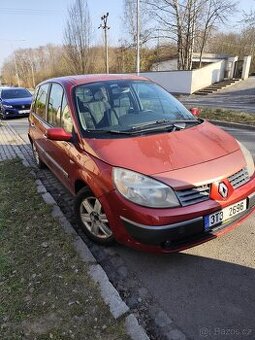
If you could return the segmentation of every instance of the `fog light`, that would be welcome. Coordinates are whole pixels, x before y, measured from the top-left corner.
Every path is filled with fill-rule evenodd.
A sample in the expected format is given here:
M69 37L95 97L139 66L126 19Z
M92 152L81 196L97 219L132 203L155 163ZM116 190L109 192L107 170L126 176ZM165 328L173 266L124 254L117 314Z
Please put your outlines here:
M172 248L173 244L172 241L168 240L164 242L163 241L162 246L164 248Z

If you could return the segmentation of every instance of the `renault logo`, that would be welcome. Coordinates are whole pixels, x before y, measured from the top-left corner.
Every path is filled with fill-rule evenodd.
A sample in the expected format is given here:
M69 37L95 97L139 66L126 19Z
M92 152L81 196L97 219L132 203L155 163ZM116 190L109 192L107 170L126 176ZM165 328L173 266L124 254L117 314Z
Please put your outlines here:
M218 186L218 190L219 194L224 198L227 198L228 194L228 190L229 192L227 185L225 183L221 182L221 184L220 182Z

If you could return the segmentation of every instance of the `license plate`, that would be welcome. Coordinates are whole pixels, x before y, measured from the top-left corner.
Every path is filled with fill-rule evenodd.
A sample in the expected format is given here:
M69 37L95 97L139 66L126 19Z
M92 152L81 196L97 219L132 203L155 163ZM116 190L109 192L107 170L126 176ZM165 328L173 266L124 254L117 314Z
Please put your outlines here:
M225 208L212 214L205 216L204 221L204 226L205 230L208 230L217 225L223 224L225 222L235 216L241 213L247 209L247 201L246 199Z
M29 110L21 110L20 109L19 114L23 114L28 113L31 111Z

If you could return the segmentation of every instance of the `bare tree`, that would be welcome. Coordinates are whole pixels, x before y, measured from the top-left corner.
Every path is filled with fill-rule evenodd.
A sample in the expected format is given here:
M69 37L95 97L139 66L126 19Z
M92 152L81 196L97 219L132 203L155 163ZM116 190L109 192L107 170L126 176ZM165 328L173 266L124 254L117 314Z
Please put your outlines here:
M92 36L92 27L89 10L87 3L87 0L75 0L73 5L69 8L68 13L68 17L65 28L64 33L64 43L66 59L68 66L70 69L71 73L76 73L81 74L88 73L91 64L90 51Z
M236 8L236 3L230 0L205 0L203 6L201 13L201 19L199 23L199 26L201 34L199 38L200 42L200 58L199 67L201 67L203 54L207 41L211 35L216 24L223 24L227 22L228 17Z
M146 3L151 7L151 14L157 21L160 28L160 34L163 38L174 40L177 46L178 60L178 69L189 70L192 68L192 56L194 48L195 37L197 26L198 17L202 7L203 0L150 0Z
M200 31L201 40L201 53L202 55L207 40L213 26L217 22L224 22L228 13L235 8L232 0L148 0L147 4L151 7L152 13L160 25L161 35L166 38L175 41L177 45L178 55L178 69L187 70L192 70L192 58L196 40Z
M64 58L64 50L62 46L58 46L50 44L36 48L21 49L15 50L9 58L4 63L1 71L3 76L3 81L10 85L18 85L18 79L20 84L26 87L34 88L37 83L45 79L52 77L59 76L63 75L67 73L67 69Z

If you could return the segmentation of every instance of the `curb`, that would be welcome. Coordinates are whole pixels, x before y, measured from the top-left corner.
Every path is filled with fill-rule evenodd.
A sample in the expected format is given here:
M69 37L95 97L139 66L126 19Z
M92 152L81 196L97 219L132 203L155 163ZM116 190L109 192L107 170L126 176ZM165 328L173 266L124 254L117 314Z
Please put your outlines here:
M100 265L99 265L87 246L74 229L61 210L52 196L47 190L41 181L37 179L35 182L37 187L37 191L42 197L45 203L52 206L52 217L59 222L63 228L66 234L71 235L74 237L73 243L75 250L81 258L81 260L89 265L89 274L92 280L99 285L101 296L105 303L109 308L111 313L115 320L125 317L125 325L127 333L132 340L150 340L145 330L138 322L137 318L131 313L129 308L120 296L118 292L111 283L106 273ZM24 166L30 166L28 165L23 162Z
M255 131L255 126L246 124L231 122L216 120L209 120L209 122L214 124L219 125L226 127L241 129L245 129L253 131Z

